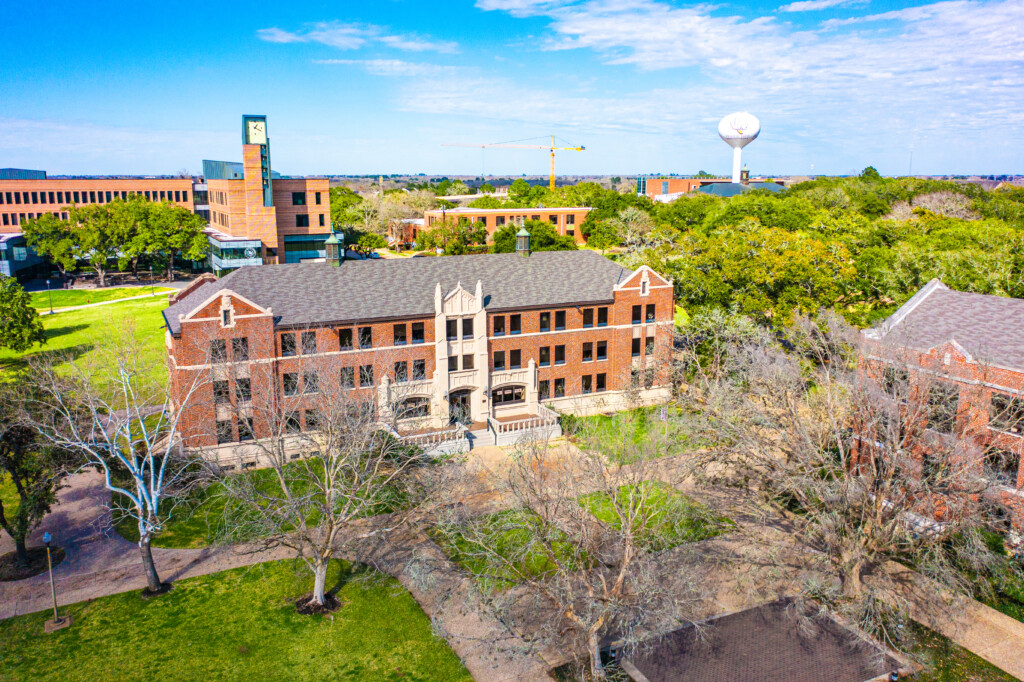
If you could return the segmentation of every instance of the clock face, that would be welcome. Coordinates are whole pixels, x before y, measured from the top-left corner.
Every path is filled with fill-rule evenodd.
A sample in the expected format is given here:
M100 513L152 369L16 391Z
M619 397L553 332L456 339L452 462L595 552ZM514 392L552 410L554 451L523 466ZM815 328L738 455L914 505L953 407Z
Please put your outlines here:
M265 122L261 121L251 120L248 123L248 142L251 144L266 144L267 140Z
M256 257L256 252L255 248L251 247L244 248L244 257L247 259L252 259Z

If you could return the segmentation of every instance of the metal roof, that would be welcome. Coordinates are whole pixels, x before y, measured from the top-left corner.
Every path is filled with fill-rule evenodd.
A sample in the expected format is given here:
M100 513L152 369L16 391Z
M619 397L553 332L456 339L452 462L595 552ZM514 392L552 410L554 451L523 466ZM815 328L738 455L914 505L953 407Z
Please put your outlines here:
M223 289L229 289L262 307L272 307L276 326L294 326L433 316L435 287L439 282L444 295L460 284L472 293L478 280L482 283L485 307L491 310L576 305L614 300L613 287L631 277L633 272L590 250L534 252L528 258L516 253L346 261L338 266L314 263L244 267L205 285L163 311L171 333L180 333L179 315L185 315Z
M702 193L725 197L730 197L738 195L744 192L756 190L767 190L773 192L778 192L783 190L785 186L770 182L751 182L748 184L728 182L715 182L698 188L697 191Z

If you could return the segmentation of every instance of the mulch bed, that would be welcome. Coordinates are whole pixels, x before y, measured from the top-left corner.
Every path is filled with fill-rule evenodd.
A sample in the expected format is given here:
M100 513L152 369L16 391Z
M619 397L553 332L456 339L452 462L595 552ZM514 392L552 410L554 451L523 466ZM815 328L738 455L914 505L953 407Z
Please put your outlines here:
M46 547L34 547L28 549L29 563L27 567L19 565L16 552L11 552L0 556L0 582L21 580L35 576L47 570ZM52 562L54 567L60 564L65 558L65 551L59 547L51 547Z
M298 612L303 615L324 615L332 613L338 610L343 606L343 602L337 598L334 594L328 593L325 596L325 603L321 605L311 602L312 592L303 595L295 601L296 607Z

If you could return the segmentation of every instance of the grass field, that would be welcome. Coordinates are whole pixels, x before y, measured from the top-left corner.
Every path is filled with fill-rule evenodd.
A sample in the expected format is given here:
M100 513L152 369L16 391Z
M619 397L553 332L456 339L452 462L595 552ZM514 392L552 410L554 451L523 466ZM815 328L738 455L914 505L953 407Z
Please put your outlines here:
M637 517L641 522L638 526L637 541L644 549L656 552L690 542L695 542L713 537L727 531L733 524L731 520L718 516L708 507L693 500L661 481L643 481L637 485L642 487L643 503L637 507ZM579 502L599 520L616 528L622 526L609 492L601 491L582 496ZM621 486L616 493L619 509L630 509L629 496L637 491L637 486Z
M691 450L714 446L714 440L703 429L703 421L699 415L675 405L664 407L667 413L667 421L661 421L661 407L648 407L580 418L563 415L563 427L572 439L585 449L601 450L617 463L625 463L624 458L641 454L646 458L655 458L675 455Z
M55 310L61 308L85 305L162 292L171 292L175 289L159 286L129 287L94 289L71 289L67 290L59 289L31 293L31 305L41 311L48 311L50 307L50 299L52 295L52 305Z
M147 366L151 367L152 379L165 383L167 379L167 371L164 362L164 323L161 311L168 306L165 297L154 297L149 299L127 301L91 308L54 313L41 318L46 331L47 343L20 354L5 350L0 351L0 368L7 370L18 369L24 366L27 358L43 353L65 353L84 360L100 360L101 356L96 351L97 344L112 337L118 325L127 318L133 319L137 336L143 346L143 356Z
M929 666L927 670L911 678L915 682L1013 682L1014 677L1004 672L943 636L917 623L912 623L910 629L917 642L913 650L915 654L923 658Z
M292 602L312 587L307 569L298 572L293 562L274 562L176 582L170 594L144 602L136 591L69 606L74 625L53 635L43 635L43 623L51 614L43 612L0 621L0 678L7 680L262 680L319 680L323 679L468 682L472 679L452 650L432 632L429 620L409 593L395 580L367 570L354 571L335 561L327 582L344 606L330 617L298 615Z

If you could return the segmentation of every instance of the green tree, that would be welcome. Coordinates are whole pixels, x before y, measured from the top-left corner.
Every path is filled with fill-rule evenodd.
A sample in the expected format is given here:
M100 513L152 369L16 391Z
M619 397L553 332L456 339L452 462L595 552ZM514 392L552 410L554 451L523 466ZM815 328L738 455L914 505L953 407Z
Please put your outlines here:
M68 211L73 233L83 255L97 274L99 287L105 287L111 261L117 258L121 249L125 244L125 236L123 227L109 205L96 205L71 206Z
M876 168L872 166L868 166L860 173L860 178L865 180L872 181L881 180L882 177Z
M331 220L337 231L344 226L353 225L362 220L363 214L358 207L363 201L361 196L349 188L338 186L329 189Z
M599 249L604 253L610 248L621 245L622 239L614 219L608 219L599 222L590 232L587 242L588 246Z
M17 388L14 383L0 383L0 480L7 479L16 491L18 500L16 505L6 504L0 496L0 527L9 534L15 543L18 563L26 567L29 562L25 539L57 501L57 491L61 488L70 460L67 453L48 445L28 423L32 420L24 410L35 401L27 400L23 390L31 390L31 382L24 382Z
M196 215L184 208L167 202L150 204L149 209L149 219L144 224L144 230L140 236L145 240L149 254L162 257L166 263L166 274L168 281L173 281L176 256L191 260L203 260L209 252L209 242L204 232L205 222L200 216Z
M446 221L431 229L420 233L419 242L427 249L442 249L443 255L463 255L467 253L470 246L486 244L487 228L479 221L471 225L466 218L461 218L457 221Z
M31 304L31 297L13 277L0 276L0 348L6 348L19 353L23 352L35 344L43 345L46 341L45 332L37 311Z
M57 267L63 277L77 268L78 261L82 256L81 246L70 223L46 212L37 218L29 220L22 224L22 230L28 244L41 256L49 258Z
M527 200L530 194L531 187L527 181L522 178L518 178L510 185L508 192L509 199L517 202Z
M479 193L494 193L496 188L492 184L485 182L479 186Z
M551 251L576 250L577 246L574 238L566 235L559 235L554 227L548 222L528 220L522 226L531 234L530 245L531 251ZM513 223L505 226L495 231L492 236L493 244L491 249L493 253L513 253L516 249L516 235L520 229L519 225Z

